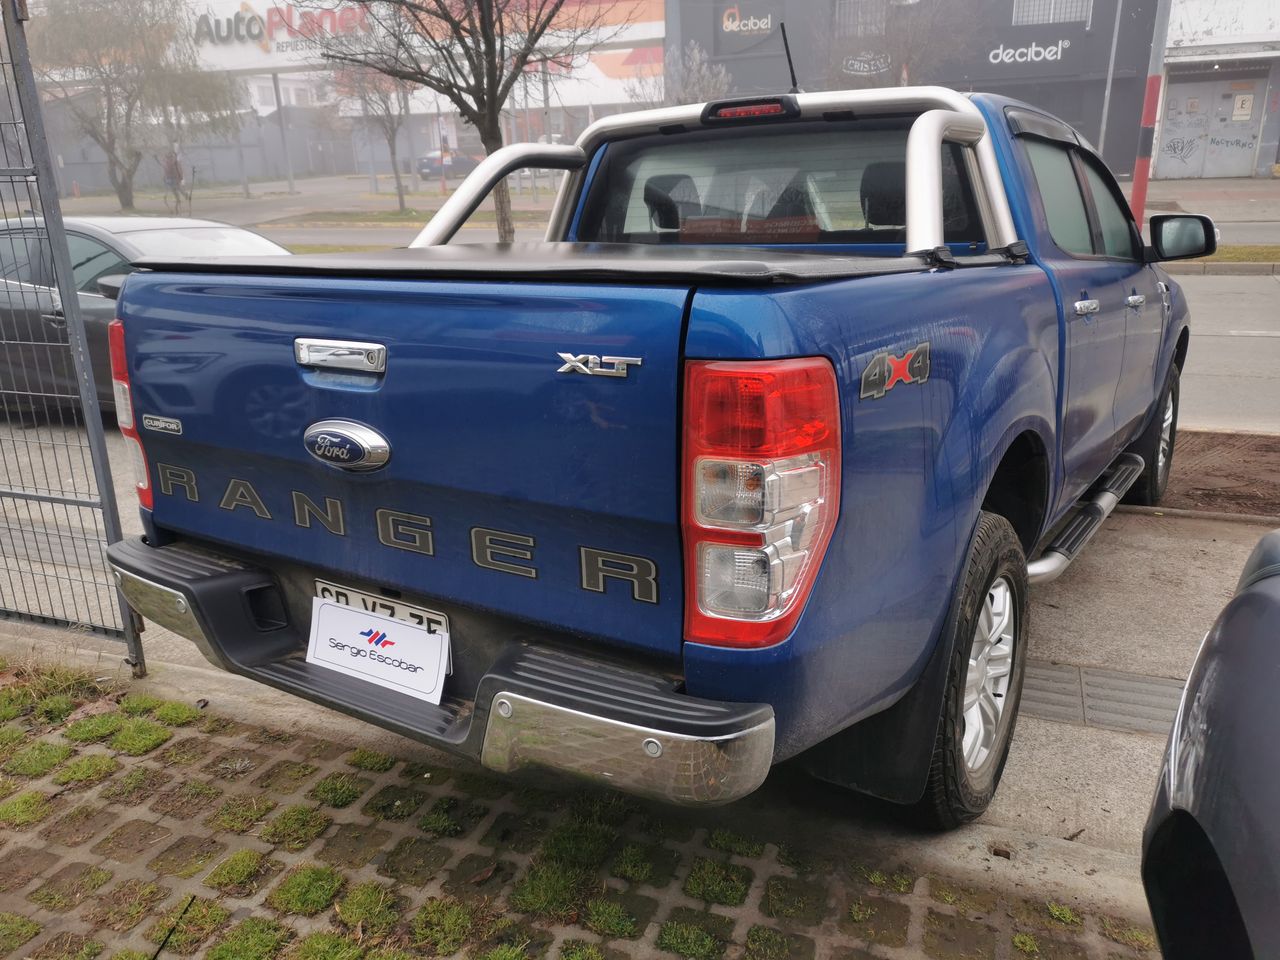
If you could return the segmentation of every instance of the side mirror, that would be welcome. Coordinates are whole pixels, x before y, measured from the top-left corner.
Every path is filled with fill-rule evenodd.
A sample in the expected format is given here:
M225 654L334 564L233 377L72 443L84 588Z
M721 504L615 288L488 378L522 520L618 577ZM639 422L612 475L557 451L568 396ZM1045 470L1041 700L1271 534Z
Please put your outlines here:
M1151 242L1149 259L1155 261L1165 261L1212 255L1217 250L1217 230L1210 218L1202 215L1178 214L1174 215L1158 215L1150 217L1150 234Z
M127 275L122 274L120 275L111 275L98 278L96 282L97 287L102 296L112 300L117 300L121 289Z

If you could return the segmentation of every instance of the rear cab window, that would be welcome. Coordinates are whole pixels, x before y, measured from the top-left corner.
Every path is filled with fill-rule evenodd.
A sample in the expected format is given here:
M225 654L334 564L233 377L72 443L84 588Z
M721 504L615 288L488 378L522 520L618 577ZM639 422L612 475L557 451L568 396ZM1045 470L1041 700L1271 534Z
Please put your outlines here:
M881 120L788 123L750 128L700 130L683 134L643 136L609 143L589 187L575 239L590 242L700 244L904 244L906 229L906 140L912 118ZM946 242L981 250L985 236L960 145L943 146L944 228Z

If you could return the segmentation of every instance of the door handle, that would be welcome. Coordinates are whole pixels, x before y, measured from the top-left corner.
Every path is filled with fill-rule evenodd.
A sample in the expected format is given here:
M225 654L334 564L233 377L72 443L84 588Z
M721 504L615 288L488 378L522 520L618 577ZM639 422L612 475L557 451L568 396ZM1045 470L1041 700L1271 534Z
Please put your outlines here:
M1125 302L1128 307L1135 308L1142 307L1146 301L1145 295L1137 294L1126 297Z
M67 321L64 314L60 310L49 314L41 314L41 319L50 326L60 330L65 330L67 326Z
M330 369L351 370L368 373L386 373L387 348L379 343L307 338L297 338L294 344L296 361L300 366Z
M1080 316L1084 316L1098 313L1100 308L1099 300L1094 299L1077 300L1074 305L1075 313Z

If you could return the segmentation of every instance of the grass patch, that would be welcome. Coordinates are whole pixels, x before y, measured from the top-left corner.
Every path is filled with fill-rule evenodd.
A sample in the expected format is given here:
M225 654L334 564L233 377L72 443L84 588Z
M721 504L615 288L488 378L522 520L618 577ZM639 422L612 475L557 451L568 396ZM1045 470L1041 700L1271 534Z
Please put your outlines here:
M579 940L570 940L563 943L559 956L559 960L607 960L604 952L598 945Z
M474 908L454 898L445 897L428 899L412 920L411 931L414 943L418 947L428 949L437 955L447 955L455 953L470 939L477 927L479 918Z
M190 725L200 718L201 714L200 710L193 706L175 701L166 701L159 704L152 712L153 718L166 726L179 727Z
M121 768L121 764L115 758L105 754L89 754L73 760L55 774L53 779L55 784L84 786L95 784L109 777Z
M0 775L0 799L7 797L16 791L19 786L19 782L13 779Z
M292 936L292 931L275 920L257 917L250 917L230 929L205 955L206 960L273 960Z
M473 801L460 802L457 797L441 797L436 800L418 822L419 829L430 835L438 837L459 837L471 829L488 813L487 808Z
M230 913L216 901L206 898L194 897L179 902L146 931L146 940L156 944L164 943L167 935L166 950L181 954L193 954L223 924L229 919Z
M661 949L692 960L716 960L723 954L724 944L708 931L694 924L680 921L667 921L660 929L657 940L657 946Z
M15 725L0 727L0 759L4 759L11 755L24 740L26 735L23 729Z
M745 836L726 829L717 829L712 831L708 838L707 843L708 848L720 852L751 858L758 858L764 853L764 843L753 838Z
M746 940L746 951L743 960L786 960L790 955L790 942L785 934L780 931L760 925L750 927Z
M120 802L127 806L139 805L152 796L166 783L173 778L168 773L146 767L138 767L126 773L122 777L105 787L102 792L104 799Z
M16 914L5 912L0 912L0 956L9 953L32 939L41 929L39 924L29 919Z
M31 960L92 960L100 955L105 948L104 944L85 935L67 932L63 932L48 940L37 952L28 955Z
M6 722L18 718L32 705L34 699L26 688L17 686L11 686L0 690L0 722Z
M0 826L13 828L26 826L41 821L51 812L52 806L50 798L39 792L32 791L17 795L0 803Z
M238 833L244 833L265 819L277 805L276 801L264 795L252 796L235 796L226 800L218 811L206 819L205 823L215 829Z
M18 776L33 778L44 776L72 755L74 749L70 746L44 741L38 741L14 753L3 765L4 772Z
M873 886L882 889L889 889L901 894L910 893L914 887L915 877L908 874L899 872L887 873L881 870L863 867L861 873L864 879Z
M1036 956L1040 954L1039 945L1037 940L1033 935L1024 932L1020 932L1013 935L1012 942L1014 949L1024 956Z
M29 900L52 911L67 911L78 905L100 887L111 879L112 871L90 866L72 879L56 879L45 884L29 895Z
M331 867L314 866L297 867L286 876L267 898L267 904L281 913L312 916L329 907L345 882L343 875Z
M75 700L67 694L59 693L47 696L41 699L35 704L34 714L43 721L52 725L62 724L75 708L76 704Z
M617 827L622 825L636 809L634 800L622 794L614 793L583 792L575 795L570 802L570 816L581 823L601 824Z
M1233 244L1218 247L1212 256L1205 258L1198 258L1188 262L1275 262L1280 261L1280 244Z
M543 854L548 859L583 867L596 868L603 862L617 834L613 827L600 823L566 821L559 824L547 837L543 845Z
M360 960L365 954L362 946L340 935L330 932L318 932L308 936L298 943L290 953L289 960Z
M639 933L636 918L629 914L623 906L615 900L599 897L586 902L584 925L595 933L608 937L634 938Z
M205 879L205 885L236 897L247 897L256 891L263 876L268 872L269 862L267 856L262 852L250 849L241 849L232 854L215 867Z
M477 960L529 960L529 956L522 946L511 944L501 944L477 955Z
M615 859L611 869L613 876L636 883L646 883L653 874L653 863L645 846L637 843L630 843L623 847Z
M691 897L708 902L734 906L742 904L745 900L753 873L745 867L700 857L696 859L683 887L684 892Z
M328 775L318 782L307 794L310 798L327 806L338 808L345 808L355 801L372 785L372 781L349 773L334 772Z
M385 772L391 769L396 763L395 758L382 753L364 748L357 748L346 759L347 764L358 769L374 772Z
M1140 951L1149 951L1155 948L1156 942L1152 933L1147 930L1109 916L1102 916L1101 925L1103 935L1114 942Z
M511 895L511 905L518 911L558 922L569 922L577 915L586 888L591 878L591 872L580 866L552 860L543 860L534 862Z
M394 785L384 786L363 805L361 812L377 819L391 821L403 821L412 816L422 805L426 798L425 794L410 787Z
M137 693L130 693L122 698L119 704L122 711L129 716L136 717L145 715L150 713L164 701L160 698L149 694Z
M78 743L100 742L117 733L124 724L125 717L119 713L113 712L91 715L75 720L62 731L63 737Z
M165 727L145 718L133 717L124 721L120 728L112 737L108 745L113 749L131 756L141 756L157 748L171 738L172 732Z
M1049 916L1054 920L1062 924L1070 926L1082 924L1083 920L1077 913L1068 906L1049 901L1046 905Z
M367 881L356 885L337 903L336 912L339 920L346 926L354 930L362 941L367 937L381 938L390 933L399 922L402 899L389 888L375 881Z
M156 883L139 879L130 879L122 882L112 890L98 897L96 905L86 912L86 918L97 927L104 927L118 933L130 930L137 925L151 908L163 900L169 893L168 889Z
M65 694L78 701L94 700L107 692L107 687L97 682L90 673L76 668L54 665L41 665L37 666L17 668L15 675L26 689L31 700L38 701L56 694Z
M872 918L876 912L874 907L863 903L860 898L852 903L848 911L849 919L856 924L861 924L866 922Z
M306 805L295 805L285 809L273 820L264 826L259 835L265 842L281 845L287 850L296 852L303 849L323 833L331 823L331 818L317 809Z

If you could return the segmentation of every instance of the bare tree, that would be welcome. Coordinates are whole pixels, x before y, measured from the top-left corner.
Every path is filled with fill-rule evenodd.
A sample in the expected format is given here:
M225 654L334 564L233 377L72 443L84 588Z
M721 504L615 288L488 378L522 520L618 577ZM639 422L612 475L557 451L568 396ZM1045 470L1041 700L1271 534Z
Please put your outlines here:
M464 121L476 127L487 154L503 147L501 114L516 82L530 64L547 61L571 65L620 30L615 3L580 0L353 0L367 14L368 29L346 35L316 35L325 57L335 62L370 68L395 79L428 88L444 97L456 107ZM514 238L510 196L505 180L494 190L499 238L506 241ZM332 8L335 0L306 0L313 6Z
M711 63L703 47L696 41L690 41L681 51L668 51L665 57L663 73L659 75L640 76L626 85L627 96L634 102L649 105L676 105L705 102L725 98L731 87L733 79L724 65Z
M813 39L817 62L826 64L824 83L831 88L883 87L932 82L940 73L940 68L969 51L978 38L982 0L840 0L833 7L832 21L824 30L816 30Z
M134 208L134 177L146 154L159 154L180 146L193 131L216 132L234 128L239 87L228 75L202 72L189 22L190 10L185 0L46 0L34 6L30 32L33 66L42 83L61 99L79 132L94 142L106 156L108 178L123 210Z
M369 68L343 63L336 67L332 73L333 88L338 97L358 103L367 124L371 123L379 129L387 145L395 181L399 211L406 212L405 189L398 160L398 137L409 113L409 97L413 89L412 84Z

